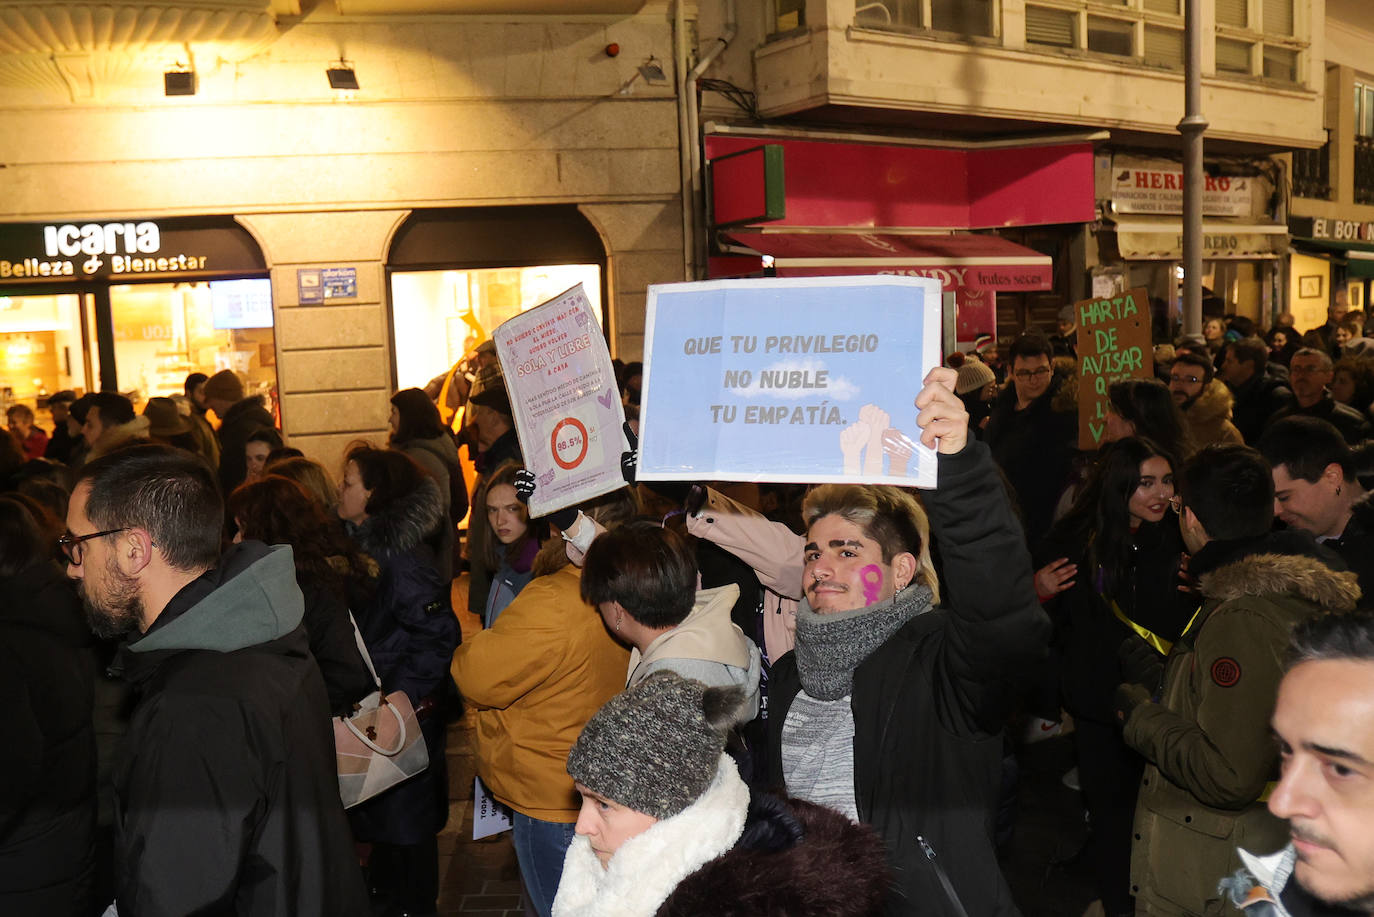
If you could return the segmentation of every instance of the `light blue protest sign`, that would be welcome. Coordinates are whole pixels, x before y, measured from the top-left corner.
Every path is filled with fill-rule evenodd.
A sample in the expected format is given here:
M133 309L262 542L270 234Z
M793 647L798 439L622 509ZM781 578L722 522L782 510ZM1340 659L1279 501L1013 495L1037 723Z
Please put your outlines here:
M856 276L730 280L649 286L637 477L643 480L698 480L883 483L934 487L936 468L934 451L920 445L913 402L929 369L939 365L940 284L930 278Z

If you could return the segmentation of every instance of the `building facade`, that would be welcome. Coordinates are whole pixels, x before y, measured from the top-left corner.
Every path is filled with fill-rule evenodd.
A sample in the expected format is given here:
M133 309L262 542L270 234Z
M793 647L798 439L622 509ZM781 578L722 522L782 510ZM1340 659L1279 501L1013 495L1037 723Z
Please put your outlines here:
M437 376L500 321L579 281L598 303L613 351L629 360L640 357L646 285L684 279L683 165L677 75L688 52L685 27L668 4L607 0L552 2L219 0L211 3L0 3L0 177L0 385L8 402L40 403L56 389L117 389L143 398L179 392L186 373L231 367L248 376L251 389L271 396L292 443L333 466L348 440L386 431L390 392Z

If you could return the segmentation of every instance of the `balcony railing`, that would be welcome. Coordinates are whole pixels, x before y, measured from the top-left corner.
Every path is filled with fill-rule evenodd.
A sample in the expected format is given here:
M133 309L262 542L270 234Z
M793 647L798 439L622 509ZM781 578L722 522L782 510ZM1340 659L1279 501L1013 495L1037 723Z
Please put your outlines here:
M1301 150L1293 152L1292 185L1294 194L1300 197L1312 199L1331 199L1330 172L1330 147L1329 143L1316 150Z
M1374 137L1356 137L1353 160L1354 170L1354 199L1356 203L1367 204L1374 204Z

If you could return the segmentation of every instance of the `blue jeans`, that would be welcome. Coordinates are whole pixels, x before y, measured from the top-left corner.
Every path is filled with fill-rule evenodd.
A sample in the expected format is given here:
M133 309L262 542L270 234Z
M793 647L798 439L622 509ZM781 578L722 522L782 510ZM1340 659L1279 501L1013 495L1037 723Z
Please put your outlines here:
M575 823L545 822L514 811L513 816L513 840L523 884L540 917L550 917L552 905L561 877L565 854L575 835Z

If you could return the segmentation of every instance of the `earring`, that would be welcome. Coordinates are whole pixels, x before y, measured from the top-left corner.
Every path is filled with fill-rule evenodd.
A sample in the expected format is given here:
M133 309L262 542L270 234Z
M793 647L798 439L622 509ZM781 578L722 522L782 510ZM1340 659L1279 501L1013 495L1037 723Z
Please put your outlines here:
M619 633L623 619L623 613L620 615L618 615L616 624L614 629Z

